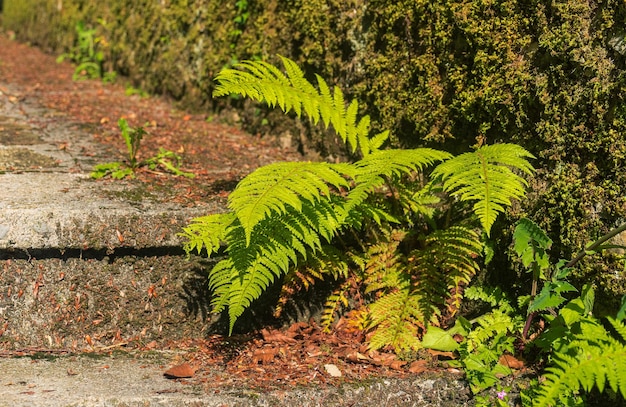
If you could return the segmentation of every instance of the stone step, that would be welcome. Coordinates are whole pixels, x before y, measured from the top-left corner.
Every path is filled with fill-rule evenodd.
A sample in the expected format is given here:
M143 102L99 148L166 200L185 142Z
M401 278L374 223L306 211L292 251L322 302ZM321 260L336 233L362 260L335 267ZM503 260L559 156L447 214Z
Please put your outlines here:
M179 232L194 217L222 211L225 201L219 197L207 197L191 207L172 202L172 191L150 191L150 185L134 180L94 180L89 176L94 164L120 159L118 154L95 142L87 126L69 121L51 109L43 108L13 85L0 83L0 177L0 347L7 349L41 347L74 350L94 349L121 343L141 343L205 335L211 323L206 271L211 263L199 257L188 257L182 250Z

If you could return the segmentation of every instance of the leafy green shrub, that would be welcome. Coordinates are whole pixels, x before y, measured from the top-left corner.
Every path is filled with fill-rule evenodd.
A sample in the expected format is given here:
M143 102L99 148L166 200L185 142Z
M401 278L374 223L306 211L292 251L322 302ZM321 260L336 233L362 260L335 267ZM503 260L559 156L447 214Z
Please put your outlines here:
M466 298L482 300L494 308L471 321L459 316L455 325L447 331L431 327L423 339L423 345L434 349L459 352L458 366L462 367L473 392L477 395L484 390L500 384L501 378L512 373L503 356L519 354L520 347L526 349L529 362L541 367L543 379L521 393L524 405L537 406L584 405L588 395L595 387L601 393L610 388L609 398L626 400L626 326L623 322L626 312L626 296L616 318L605 318L609 325L593 315L595 294L590 285L583 286L579 295L572 298L568 293L579 291L567 280L573 268L583 257L615 246L604 244L612 237L626 229L626 224L616 228L588 246L569 262L562 260L554 263L547 252L552 242L545 232L533 222L524 218L519 221L514 234L514 249L520 261L532 276L531 295L521 296L515 304L498 288L472 286L465 291ZM535 330L530 324L539 317L542 321ZM461 335L464 339L459 343L454 340L453 335ZM484 405L491 405L487 397ZM523 318L527 316L525 325Z
M519 146L507 144L484 146L456 157L445 152L427 148L407 150L381 149L388 136L388 131L369 136L369 116L357 120L358 102L346 103L339 87L332 89L317 75L317 88L304 78L304 74L292 60L282 58L286 74L270 64L260 61L244 61L218 74L215 95L241 94L300 116L305 113L312 122L330 126L358 158L348 163L304 162L274 163L258 169L242 180L228 198L228 212L195 219L184 231L186 251L205 251L210 257L225 243L227 256L209 272L209 284L214 292L214 313L228 309L231 333L237 319L269 286L284 278L312 283L317 276L358 280L374 301L362 311L367 313L363 328L373 330L370 348L390 346L398 350L420 348L419 337L427 323L436 323L441 308L448 306L453 313L458 307L462 290L479 268L475 260L483 251L480 230L488 235L497 214L503 212L513 199L523 197L526 182L517 172L529 174L534 170L527 160L531 155ZM460 207L461 217L456 224L437 225L440 212L446 212L454 199L474 205L468 208ZM329 298L330 306L324 322L330 323L339 303L347 300L346 293L338 292ZM440 162L428 176L426 169Z
M87 28L83 22L79 21L76 25L77 44L69 52L62 54L57 58L58 64L67 58L72 62L77 65L73 77L74 80L87 79L98 79L102 78L104 82L113 82L116 77L115 72L110 71L103 74L103 67L104 55L103 51L99 50L99 45L103 40L101 36L96 36L97 30Z

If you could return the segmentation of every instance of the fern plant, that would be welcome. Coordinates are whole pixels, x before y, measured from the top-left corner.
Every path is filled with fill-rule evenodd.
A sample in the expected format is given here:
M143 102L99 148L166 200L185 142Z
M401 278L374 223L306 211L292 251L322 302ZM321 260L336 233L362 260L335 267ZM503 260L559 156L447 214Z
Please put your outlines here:
M323 319L329 326L335 313L349 305L350 291L362 284L364 295L369 295L371 302L355 313L360 325L373 331L371 348L391 346L398 350L419 348L419 338L428 323L437 324L441 308L457 309L463 287L479 269L476 259L482 253L481 230L488 234L495 218L514 199L522 196L526 183L520 175L532 173L527 151L516 145L485 146L455 158L447 152L426 148L409 149L382 149L389 132L370 135L370 116L358 117L357 101L347 103L340 88L331 89L321 77L316 76L316 86L307 80L298 66L291 60L281 57L284 71L263 61L244 61L218 74L214 96L239 95L246 96L332 128L355 155L355 161L340 163L314 162L281 162L259 168L243 179L228 197L228 212L194 219L183 231L186 252L205 250L210 257L224 245L226 256L209 273L209 283L214 293L213 304L215 313L228 309L231 333L237 318L272 284L286 282L285 295L325 277L355 282L341 285L329 300ZM463 224L438 227L437 218L453 200L473 203L477 224L468 218ZM384 252L389 256L386 268L374 267ZM448 192L451 199L441 200Z
M585 393L589 393L596 387L601 394L608 386L615 395L621 396L622 400L626 400L626 324L611 318L607 319L616 334L615 336L608 331L597 318L584 313L584 305L579 297L567 305L560 313L563 320L553 325L547 335L554 335L558 330L564 337L559 338L560 345L552 352L549 365L544 374L544 381L526 398L527 404L538 407L570 405L580 400Z

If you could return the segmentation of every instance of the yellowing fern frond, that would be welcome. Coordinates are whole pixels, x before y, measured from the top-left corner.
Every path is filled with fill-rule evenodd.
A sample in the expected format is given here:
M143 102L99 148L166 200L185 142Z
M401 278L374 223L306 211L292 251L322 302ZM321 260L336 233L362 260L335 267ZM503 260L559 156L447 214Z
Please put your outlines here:
M336 316L342 308L346 309L349 305L349 301L347 295L348 290L350 289L351 283L350 281L345 281L342 285L334 290L327 298L325 302L320 320L320 324L324 332L329 332L332 324Z
M474 201L474 211L488 235L497 215L511 205L511 199L518 199L524 196L527 182L512 170L516 169L530 175L535 170L526 159L535 157L519 145L509 144L498 144L481 147L475 151L459 155L437 166L431 175L435 178L441 177L444 185L444 190L460 197L461 201Z
M397 351L421 349L420 335L425 325L424 316L421 312L423 308L419 302L423 299L411 291L410 285L407 283L390 293L384 295L370 306L369 318L374 329L369 341L369 349L379 349L389 345Z
M344 279L348 277L349 271L349 267L348 262L350 257L335 247L330 245L323 245L320 250L314 253L307 253L308 257L305 263L301 266L290 269L285 278L274 314L276 317L280 316L285 305L292 296L303 289L307 290L320 281L327 280L329 276L332 280ZM322 318L322 327L327 328L324 323L324 317L326 310L323 311ZM328 327L332 322L332 318L328 322ZM330 315L335 315L333 310Z

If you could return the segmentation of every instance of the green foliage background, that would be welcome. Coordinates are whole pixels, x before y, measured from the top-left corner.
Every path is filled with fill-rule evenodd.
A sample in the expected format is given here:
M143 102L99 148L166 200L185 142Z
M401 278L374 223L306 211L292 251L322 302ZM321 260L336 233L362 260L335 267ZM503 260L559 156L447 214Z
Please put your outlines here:
M235 1L194 0L4 0L3 27L15 31L18 37L60 54L74 44L75 24L79 20L98 28L105 57L105 70L112 69L129 76L143 91L168 94L197 109L213 109L218 107L211 97L216 72L237 60L261 58L273 63L277 53L295 60L308 73L316 72L361 102L361 106L382 129L391 129L393 143L401 147L435 146L457 154L482 137L489 143L512 142L521 144L538 158L534 192L514 216L527 215L535 220L556 240L552 248L565 258L626 217L626 102L626 3L622 0L431 0L251 0L246 3L244 23ZM605 290L619 295L626 292L626 276L614 260L582 267Z

